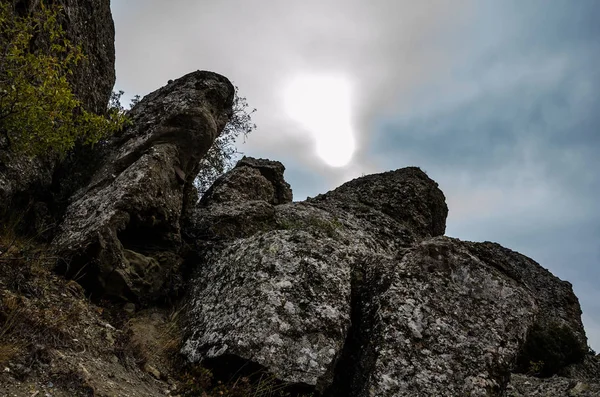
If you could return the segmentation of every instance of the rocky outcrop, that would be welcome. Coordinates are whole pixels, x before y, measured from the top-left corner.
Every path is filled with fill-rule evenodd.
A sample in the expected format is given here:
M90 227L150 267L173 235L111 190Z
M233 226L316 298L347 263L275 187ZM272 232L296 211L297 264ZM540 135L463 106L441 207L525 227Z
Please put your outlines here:
M180 216L198 171L199 161L219 135L231 115L234 88L226 78L211 72L197 71L184 76L147 96L129 112L133 125L104 144L106 156L88 184L74 196L53 243L58 255L64 259L59 269L70 277L77 275L85 286L96 295L107 295L127 299L148 299L162 293L162 288L169 279L175 276L182 260L178 253L181 244Z
M448 209L445 203L445 198L438 185L416 166L380 174L368 175L351 181L330 192L308 200L313 205L338 209L351 213L357 216L372 219L374 212L381 213L403 226L418 238L439 236L444 234Z
M586 348L579 307L570 285L558 279L529 258L492 243L472 243L443 237L447 209L442 191L417 167L359 178L325 194L298 204L273 200L274 186L242 161L235 169L221 178L199 204L186 231L194 239L199 258L189 294L185 343L182 351L191 362L202 362L218 371L233 373L263 369L296 390L310 390L324 396L394 396L439 395L503 396L518 362L542 362L541 352L531 348L543 338L545 343L556 347L559 364L548 369L553 373L582 358ZM540 334L536 330L550 325L561 332Z
M283 177L284 167L280 162L243 157L232 170L219 178L203 196L201 200L187 218L186 234L193 240L200 242L233 238L251 235L257 231L264 230L275 223L275 206L280 204L291 203L292 199L292 190Z

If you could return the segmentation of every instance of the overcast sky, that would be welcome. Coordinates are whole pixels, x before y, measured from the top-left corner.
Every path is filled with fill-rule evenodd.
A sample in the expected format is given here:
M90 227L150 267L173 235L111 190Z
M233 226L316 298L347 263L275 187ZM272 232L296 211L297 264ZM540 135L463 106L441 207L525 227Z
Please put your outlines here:
M125 91L127 97L146 94L192 70L212 70L230 78L257 111L253 118L258 127L239 148L244 154L283 161L296 200L323 193L359 175L418 165L440 184L450 206L446 235L472 241L494 241L531 257L558 276L571 282L580 300L590 345L600 351L600 44L600 0L401 1L397 0L252 0L112 0L116 28L117 88ZM286 108L291 84L298 78L345 82L349 91L317 92L314 100L345 103L349 112L328 110L331 117L347 114L349 120L341 120L346 135L335 136L342 151L355 144L350 163L342 167L331 167L317 153L317 141L337 128L312 131Z

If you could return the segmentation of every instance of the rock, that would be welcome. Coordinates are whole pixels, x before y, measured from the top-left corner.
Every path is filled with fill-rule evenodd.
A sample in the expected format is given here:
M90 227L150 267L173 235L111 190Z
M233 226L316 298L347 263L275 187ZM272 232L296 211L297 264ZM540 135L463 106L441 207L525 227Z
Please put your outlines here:
M600 383L597 378L595 382L581 381L559 377L555 377L544 379L518 374L511 376L511 382L507 390L506 397L555 397L576 397L596 397L600 395Z
M202 198L200 206L205 207L212 204L251 201L264 201L273 205L283 204L292 202L292 192L289 184L284 180L283 175L285 168L280 162L248 157L243 157L230 172L225 174L212 185Z
M440 236L444 234L448 210L443 193L435 182L430 179L424 172L417 167L410 167L379 174L368 175L358 178L344 184L331 192L321 195L307 201L315 205L336 207L360 217L371 217L374 211L385 214L409 229L419 238Z
M536 326L554 324L564 325L573 338L549 337L560 353L570 349L572 340L585 344L579 306L570 285L556 278L532 260L496 244L467 242L443 237L447 208L438 186L416 167L364 177L347 183L333 191L302 202L282 204L272 199L274 190L260 176L242 163L218 180L195 210L189 231L199 255L197 269L192 278L182 353L192 362L201 362L218 373L232 374L263 370L285 383L303 387L329 397L441 395L501 396L506 393L514 364L534 337ZM553 371L566 368L571 361L563 359Z
M233 169L217 179L204 195L199 203L187 217L185 228L186 235L197 241L231 239L249 236L257 232L267 230L275 225L275 206L292 202L292 192L290 186L283 178L284 166L279 162L248 157L243 157Z
M178 253L181 242L180 229L180 215L185 209L202 156L206 153L229 119L235 90L226 78L212 72L198 71L186 75L166 86L146 96L129 112L133 125L104 144L107 155L87 186L74 195L52 245L63 260L57 269L69 277L82 276L81 284L98 297L104 294L128 300L149 299L162 293L165 282L174 277L182 260ZM176 168L185 175L185 181L181 180Z
M149 364L145 364L144 367L144 371L145 371L154 377L155 379L160 380L161 378L161 373L156 368Z
M135 304L130 302L128 302L124 304L123 309L127 315L132 316L134 313L135 315L136 308Z
M530 329L528 338L517 361L516 371L527 372L532 363L543 363L540 369L540 375L549 376L556 374L570 364L582 361L588 350L586 337L581 319L581 310L579 302L573 291L570 283L559 279L530 258L494 243L485 242L483 243L467 243L469 251L497 269L523 284L536 298L539 310L535 323Z
M502 395L510 374L511 366L534 320L537 310L535 299L523 285L501 273L470 253L465 245L458 240L442 237L424 240L388 263L369 263L363 270L365 283L361 306L355 309L358 328L354 331L358 335L348 353L346 369L332 387L334 396L350 395L355 396L412 396L416 395L483 396ZM344 383L343 376L353 381Z

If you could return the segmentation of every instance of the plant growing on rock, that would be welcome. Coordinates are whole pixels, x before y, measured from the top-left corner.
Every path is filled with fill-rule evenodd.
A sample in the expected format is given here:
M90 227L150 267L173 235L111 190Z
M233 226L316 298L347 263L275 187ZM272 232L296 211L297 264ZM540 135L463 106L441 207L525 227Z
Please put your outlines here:
M50 151L63 155L77 143L92 144L112 134L121 128L126 121L124 115L116 109L108 109L106 115L98 115L84 109L81 103L74 95L68 80L76 67L87 59L81 47L70 42L59 21L62 10L59 6L46 6L42 3L37 9L24 16L17 15L10 2L3 2L0 6L0 132L2 147L29 155L43 154Z
M196 179L195 184L201 197L219 176L232 169L235 164L236 154L241 154L236 150L235 143L236 139L242 134L245 139L256 127L251 118L256 109L250 109L245 97L239 96L239 91L236 85L233 109L233 114L221 134L215 141L200 163L200 170Z

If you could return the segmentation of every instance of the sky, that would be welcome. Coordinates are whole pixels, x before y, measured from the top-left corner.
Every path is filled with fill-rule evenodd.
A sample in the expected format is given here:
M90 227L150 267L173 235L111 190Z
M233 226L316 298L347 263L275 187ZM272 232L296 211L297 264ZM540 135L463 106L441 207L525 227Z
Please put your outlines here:
M111 5L115 22L117 90L125 90L125 98L146 94L193 70L210 70L227 76L257 112L252 115L257 128L237 149L249 156L280 160L286 167L286 180L292 185L295 201L326 192L357 176L417 165L441 186L449 207L446 235L464 240L496 242L531 257L559 277L572 283L583 310L583 320L591 347L600 352L600 106L600 0L442 0L438 1L368 0L252 0L113 0Z

